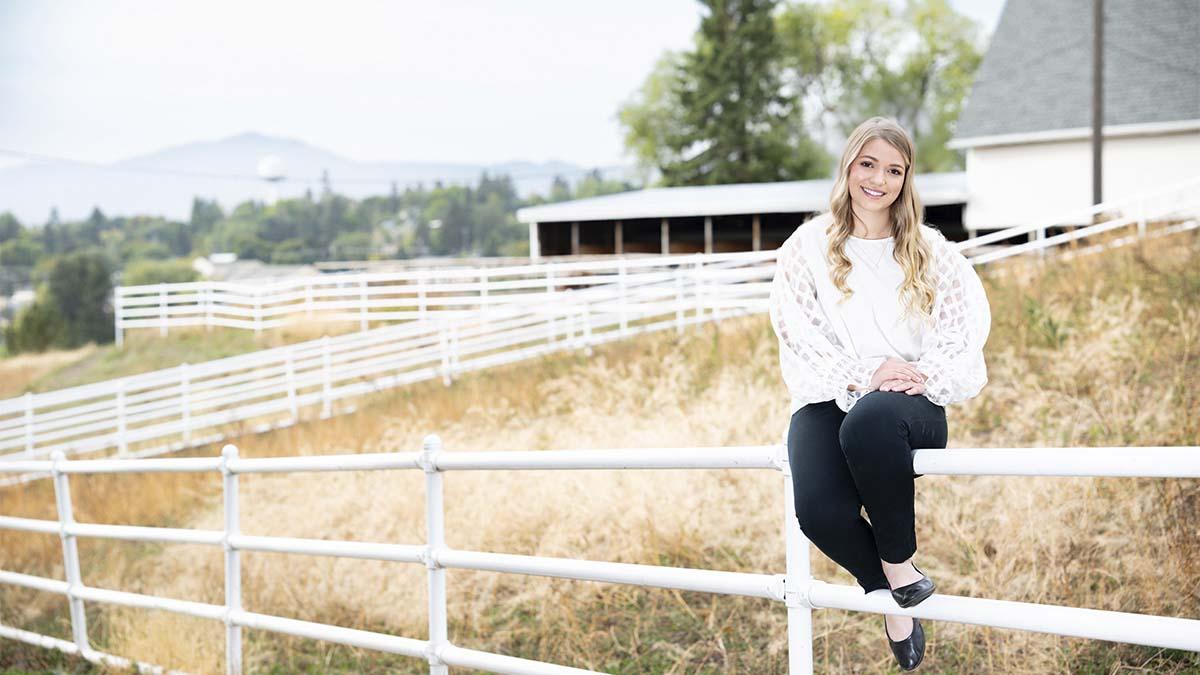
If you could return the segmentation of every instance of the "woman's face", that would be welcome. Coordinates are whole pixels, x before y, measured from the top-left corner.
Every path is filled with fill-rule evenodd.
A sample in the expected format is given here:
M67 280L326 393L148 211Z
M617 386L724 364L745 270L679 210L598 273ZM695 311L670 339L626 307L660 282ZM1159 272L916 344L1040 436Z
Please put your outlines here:
M859 212L868 211L887 212L898 196L904 183L906 170L903 157L897 149L882 139L874 138L867 142L850 166L849 179L849 189L854 209Z

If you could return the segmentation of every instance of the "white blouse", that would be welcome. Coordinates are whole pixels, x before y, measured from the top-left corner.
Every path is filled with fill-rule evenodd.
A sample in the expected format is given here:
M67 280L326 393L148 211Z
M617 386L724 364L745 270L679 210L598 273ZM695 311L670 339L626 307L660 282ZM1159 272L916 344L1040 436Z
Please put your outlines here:
M942 406L975 397L987 382L983 348L990 330L990 304L972 264L936 229L922 223L919 229L932 247L936 288L932 319L905 317L899 292L904 273L892 255L894 238L873 240L850 237L845 249L853 264L846 282L855 293L839 306L841 292L833 285L825 255L831 214L826 212L799 226L779 248L769 304L771 321L779 341L781 371L791 396L790 413L809 403L832 400L846 413L867 392L874 372L890 355L913 363L927 377L925 397Z

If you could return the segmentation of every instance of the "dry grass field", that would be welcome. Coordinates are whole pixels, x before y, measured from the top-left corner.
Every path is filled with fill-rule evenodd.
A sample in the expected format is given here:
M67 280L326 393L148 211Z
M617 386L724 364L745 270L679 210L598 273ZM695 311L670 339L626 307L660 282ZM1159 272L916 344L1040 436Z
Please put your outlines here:
M1015 261L987 268L984 277L993 311L993 330L987 346L990 382L978 398L949 409L951 447L1094 445L1200 445L1200 268L1200 237L1188 233L1055 264ZM574 352L464 376L450 387L432 381L364 399L355 413L237 440L243 456L417 450L426 434L439 433L448 451L776 444L787 422L787 393L778 374L777 345L765 314L691 329L682 336L667 331L597 348L591 359ZM1200 480L971 477L929 475L917 482L918 563L950 594L1200 618ZM580 471L576 472L457 472L445 476L448 545L465 549L755 572L782 572L782 479L770 471ZM785 609L775 602L450 569L448 576L450 640L463 646L616 673L786 673ZM247 609L421 638L426 636L425 571L418 565L245 553L242 591ZM242 529L244 533L411 543L423 538L423 477L416 471L243 477ZM1200 655L944 622L929 622L925 673L1200 673ZM221 528L219 480L216 476L153 475L72 478L77 520L91 522ZM82 540L83 576L89 585L221 603L220 549ZM217 623L93 604L88 607L93 644L118 654L206 674L223 669L223 632ZM419 661L246 630L246 655L249 672L427 672ZM817 669L824 673L896 673L877 615L818 609L815 619ZM63 637L70 635L62 598L5 587L0 590L0 622ZM57 537L1 532L0 569L64 578ZM16 671L92 672L90 666L32 647L0 640L0 664ZM45 481L0 492L0 514L54 518L53 492ZM852 578L813 548L814 576L853 585ZM216 455L216 446L187 454Z

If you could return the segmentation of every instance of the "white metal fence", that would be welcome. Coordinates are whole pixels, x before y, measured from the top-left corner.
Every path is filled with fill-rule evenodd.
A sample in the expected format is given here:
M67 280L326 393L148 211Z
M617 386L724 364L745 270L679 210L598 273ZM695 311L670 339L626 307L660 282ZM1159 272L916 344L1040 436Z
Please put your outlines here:
M470 317L533 308L562 300L568 295L621 297L627 288L662 283L664 276L686 271L685 282L693 281L693 272L702 275L708 270L771 263L775 251L753 252L651 256L478 268L318 275L267 282L252 281L240 283L207 281L118 287L114 290L115 338L120 347L126 328L156 328L166 336L170 327L197 326L219 326L260 331L298 321L357 321L361 330L367 330L371 322Z
M524 308L555 300L554 289L601 289L606 285L633 283L632 277L654 270L677 268L685 264L706 268L719 263L773 264L774 251L733 253L647 256L554 263L384 273L329 274L267 282L253 280L239 283L209 281L118 287L114 290L115 337L119 347L126 328L156 328L165 336L173 326L220 326L260 331L296 321L358 321L361 330L367 330L371 322L469 316L507 308ZM975 249L973 260L976 265L1034 250L1043 255L1051 247L1135 224L1139 236L1146 234L1150 221L1170 219L1185 221L1200 216L1200 176L1179 183L1148 191L1131 198L1110 201L1043 220L989 233L957 244L963 253ZM1098 216L1104 221L1047 238L1047 229L1067 223L1090 222ZM999 246L1017 237L1029 238L1028 242Z
M761 252L748 256L706 256L704 260L677 257L617 278L616 282L570 291L551 289L537 295L541 302L471 315L415 321L334 337L329 337L193 365L185 363L178 367L45 393L0 400L0 461L46 457L58 450L75 455L115 448L121 457L146 457L222 440L232 433L227 427L270 418L252 429L258 431L293 424L304 407L320 405L322 419L333 413L333 402L439 377L448 384L459 373L511 363L560 350L581 349L644 332L677 328L737 314L765 311L773 266L761 264L772 259L775 252Z
M765 312L776 251L703 254L438 272L485 276L485 280L447 281L435 291L422 291L426 319L226 358L44 393L0 400L0 460L43 457L58 449L73 455L115 448L121 457L145 457L224 440L248 431L257 432L294 424L304 406L319 405L321 418L334 414L335 401L441 376L448 384L457 373L513 362L565 349L590 349L592 345L648 331L677 327L737 314ZM976 265L1031 251L1041 251L1102 233L1136 226L1137 236L1155 236L1197 227L1200 203L1200 178L1139 196L1129 214L1049 237L1039 236L1026 243L986 251L970 258ZM956 244L963 252L1041 231L1053 223L1112 213L1119 205L1101 204L1071 216L997 232ZM354 304L355 316L376 318L368 304ZM418 288L434 288L432 277L422 277ZM1092 247L1063 253L1072 256L1097 248ZM510 273L522 278L503 280Z
M59 519L45 520L0 516L0 528L61 536L65 581L0 570L0 582L67 596L73 637L69 641L0 625L0 635L115 665L130 665L127 659L93 650L88 639L84 601L169 611L225 623L226 673L242 673L241 628L258 629L426 659L433 675L445 675L450 665L508 673L555 674L595 672L475 650L448 642L445 569L470 569L763 598L783 603L788 615L789 673L812 673L812 609L829 608L895 614L1200 652L1200 620L937 594L912 609L899 608L885 589L864 594L859 587L825 583L811 578L808 545L795 519L786 433L780 445L731 447L513 452L444 452L438 436L427 436L422 452L242 459L233 445L226 445L220 458L69 461L58 451L52 460L0 463L0 471L52 472ZM445 546L442 474L448 470L763 469L780 471L786 573L745 573L457 550ZM341 557L423 564L428 570L428 639L422 640L250 612L242 608L240 555L243 550ZM242 535L239 528L238 477L242 474L366 470L423 470L426 488L426 543L395 544ZM223 476L225 529L209 530L77 523L72 515L69 475L147 472L218 472ZM1200 477L1200 447L1114 447L1110 448L1022 448L922 449L914 451L914 471L920 474L1082 476ZM76 544L79 537L221 546L224 550L224 603L219 605L92 587L85 583ZM144 671L160 669L139 663Z

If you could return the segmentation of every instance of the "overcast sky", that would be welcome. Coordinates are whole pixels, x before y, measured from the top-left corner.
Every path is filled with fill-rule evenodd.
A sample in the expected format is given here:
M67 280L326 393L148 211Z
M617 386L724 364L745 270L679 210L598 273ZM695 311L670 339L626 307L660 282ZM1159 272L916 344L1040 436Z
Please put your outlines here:
M638 88L663 50L688 48L701 14L695 0L572 0L302 1L0 0L0 148L106 163L170 146L253 131L299 139L354 159L475 162L562 160L601 167L626 162L616 108ZM951 0L951 4L992 31L1005 0Z

